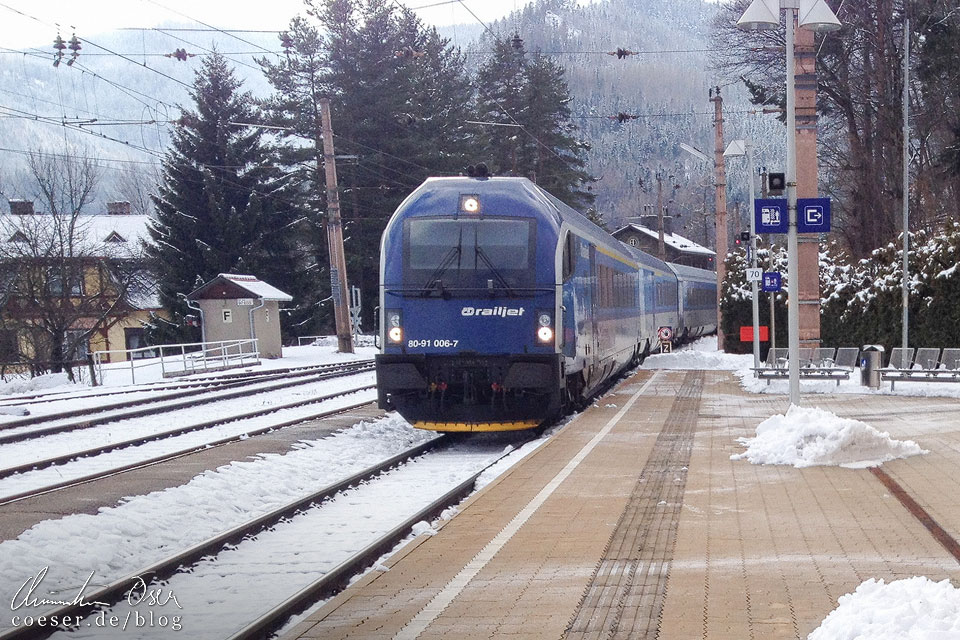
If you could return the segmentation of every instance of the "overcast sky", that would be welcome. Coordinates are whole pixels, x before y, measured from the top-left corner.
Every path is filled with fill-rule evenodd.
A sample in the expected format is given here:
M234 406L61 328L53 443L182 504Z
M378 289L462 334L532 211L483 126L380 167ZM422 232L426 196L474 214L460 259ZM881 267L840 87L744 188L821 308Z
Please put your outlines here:
M75 30L81 41L85 33L90 35L125 27L152 27L165 23L198 20L221 29L254 29L277 30L285 28L293 16L301 12L304 5L302 0L272 0L256 2L245 0L0 0L0 47L19 49L27 47L48 47L56 36L58 24L65 41ZM443 0L397 0L414 9L423 20L434 25L473 23L477 22L458 1L429 8L420 8ZM481 20L490 21L524 5L524 0L462 0Z

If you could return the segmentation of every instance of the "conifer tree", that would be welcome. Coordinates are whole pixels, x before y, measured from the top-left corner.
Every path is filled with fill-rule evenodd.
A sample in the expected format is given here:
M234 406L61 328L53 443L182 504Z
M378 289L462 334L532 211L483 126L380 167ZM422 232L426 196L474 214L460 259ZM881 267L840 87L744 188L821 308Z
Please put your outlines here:
M480 144L495 174L528 176L568 205L583 211L593 202L594 196L586 190L593 179L585 170L584 154L590 147L576 137L576 128L570 120L570 95L563 68L538 52L529 57L520 41L501 41L494 43L494 55L477 73L477 109L479 121L507 126L487 125L479 135Z
M349 284L360 287L364 298L364 328L370 329L379 278L379 240L387 220L404 197L428 176L458 174L466 163L464 121L469 119L470 86L463 57L432 29L427 29L411 12L385 0L329 0L309 10L309 17L296 17L282 37L287 54L281 61L258 60L276 92L265 105L273 124L289 128L283 165L296 160L311 170L298 172L299 193L309 194L309 211L320 221L325 211L322 161L317 150L321 128L319 99L330 98L337 156L349 156L337 162ZM331 327L332 310L328 304L317 311ZM321 277L317 280L329 291L329 283ZM327 263L325 253L317 261Z
M174 130L172 145L163 162L162 181L153 199L156 210L148 251L160 275L161 302L178 319L188 312L180 297L220 273L250 273L297 297L303 289L296 281L297 270L290 267L295 209L279 197L285 185L271 161L261 128L254 126L258 118L249 94L240 92L241 85L220 54L214 53L203 60L190 93L196 107L184 110Z

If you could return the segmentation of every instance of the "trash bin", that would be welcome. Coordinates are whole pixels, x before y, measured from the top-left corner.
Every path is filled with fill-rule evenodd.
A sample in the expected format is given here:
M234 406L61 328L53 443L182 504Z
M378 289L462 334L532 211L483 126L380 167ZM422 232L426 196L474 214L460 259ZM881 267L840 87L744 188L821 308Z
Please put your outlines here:
M880 369L882 366L882 356L884 352L884 347L880 345L864 345L862 348L860 361L861 375L861 385L876 389L880 389Z

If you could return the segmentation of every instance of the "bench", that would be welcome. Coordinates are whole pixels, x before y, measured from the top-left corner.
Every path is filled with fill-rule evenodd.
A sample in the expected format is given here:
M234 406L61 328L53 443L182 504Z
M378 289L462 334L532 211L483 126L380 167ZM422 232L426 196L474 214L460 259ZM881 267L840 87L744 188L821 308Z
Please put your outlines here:
M895 389L896 382L912 381L917 382L960 382L960 348L946 348L942 350L938 348L918 348L914 358L914 349L892 348L888 366L879 370L882 381L891 381L891 391Z
M859 349L855 347L835 348L801 348L799 355L799 366L798 374L801 379L816 380L835 380L838 386L842 380L847 380L857 365L859 353ZM758 378L767 380L768 385L772 379L785 379L789 377L788 349L770 349L764 368L754 368L755 374Z

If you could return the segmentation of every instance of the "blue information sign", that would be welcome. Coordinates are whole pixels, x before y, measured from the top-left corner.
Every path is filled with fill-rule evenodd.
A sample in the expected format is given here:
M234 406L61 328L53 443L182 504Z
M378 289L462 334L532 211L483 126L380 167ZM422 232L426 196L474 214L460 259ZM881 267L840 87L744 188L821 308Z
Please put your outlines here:
M830 203L830 198L802 198L797 200L797 229L798 233L826 233L830 231L831 212Z
M787 199L757 199L755 202L755 229L757 234L783 233L787 233L789 224Z
M767 292L774 292L782 290L782 278L780 272L764 272L762 279L762 291Z

